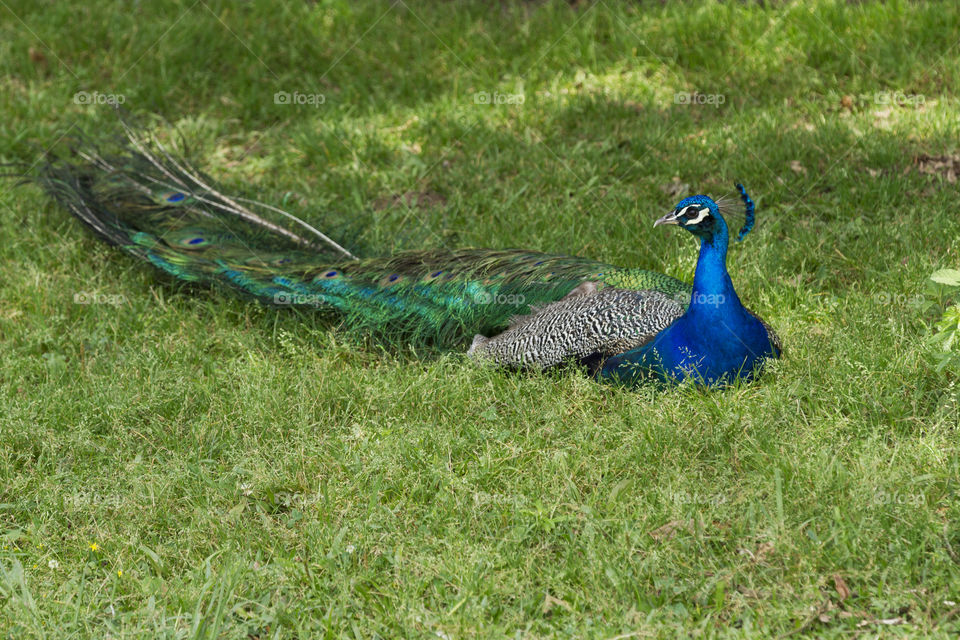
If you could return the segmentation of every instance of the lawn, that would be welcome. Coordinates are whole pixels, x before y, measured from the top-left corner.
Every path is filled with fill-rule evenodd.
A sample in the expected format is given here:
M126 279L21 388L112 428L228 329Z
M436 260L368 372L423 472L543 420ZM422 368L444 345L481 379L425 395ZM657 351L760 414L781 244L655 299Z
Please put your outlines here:
M757 383L712 392L693 387L624 389L595 383L575 370L526 376L475 366L460 353L433 355L361 342L310 314L270 310L217 292L176 285L95 239L33 186L0 185L0 638L549 638L950 636L960 630L960 463L957 372L936 369L928 339L939 313L926 307L930 273L959 263L960 6L952 3L740 2L361 2L0 0L0 161L32 163L82 130L94 138L118 130L112 102L138 114L158 113L192 142L191 156L225 185L343 230L344 241L368 254L420 247L517 247L582 256L692 279L697 247L688 234L651 224L685 194L729 194L743 181L757 202L758 227L730 252L730 271L742 300L779 331L786 353Z

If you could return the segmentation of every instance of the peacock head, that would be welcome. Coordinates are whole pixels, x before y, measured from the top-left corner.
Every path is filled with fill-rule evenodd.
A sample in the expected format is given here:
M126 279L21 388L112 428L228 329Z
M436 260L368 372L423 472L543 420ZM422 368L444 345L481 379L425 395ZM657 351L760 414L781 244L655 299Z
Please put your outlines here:
M695 235L702 238L709 238L726 230L726 223L721 211L728 207L728 201L721 199L720 203L705 195L694 195L686 198L679 202L671 212L657 220L654 225L668 224L681 226ZM742 185L736 185L746 209L746 220L738 235L738 240L742 240L745 235L752 229L754 222L754 204Z
M673 211L655 221L654 226L664 224L677 225L700 237L710 237L717 231L720 226L726 226L716 201L705 195L695 195L684 199L678 203Z

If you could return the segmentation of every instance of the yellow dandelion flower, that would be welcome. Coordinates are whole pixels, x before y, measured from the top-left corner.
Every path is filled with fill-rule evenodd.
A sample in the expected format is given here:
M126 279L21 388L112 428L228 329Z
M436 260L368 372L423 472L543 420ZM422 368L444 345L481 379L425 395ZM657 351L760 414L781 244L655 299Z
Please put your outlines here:
M99 545L96 543L91 543L89 546L90 550L95 552L96 551L99 549Z
M118 570L117 573L118 577L122 577L123 573L123 571L122 570Z

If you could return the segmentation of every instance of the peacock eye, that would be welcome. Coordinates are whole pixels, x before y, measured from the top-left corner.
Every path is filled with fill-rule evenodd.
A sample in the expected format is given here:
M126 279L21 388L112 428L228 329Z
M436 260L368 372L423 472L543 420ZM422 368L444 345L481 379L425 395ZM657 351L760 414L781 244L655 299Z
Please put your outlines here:
M687 219L693 219L695 216L699 214L699 209L695 210L692 208L688 208L684 216Z

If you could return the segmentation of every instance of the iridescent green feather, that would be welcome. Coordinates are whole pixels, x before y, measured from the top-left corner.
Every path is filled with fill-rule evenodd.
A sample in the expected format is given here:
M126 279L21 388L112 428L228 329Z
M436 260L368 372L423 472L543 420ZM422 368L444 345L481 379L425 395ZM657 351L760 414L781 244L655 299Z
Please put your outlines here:
M146 135L125 125L129 139L115 153L105 154L88 144L69 158L52 158L37 179L49 193L103 238L179 280L223 286L269 305L305 307L340 315L345 325L394 339L449 346L470 340L474 334L494 334L507 327L512 317L529 312L530 308L558 300L586 280L620 288L656 290L675 297L690 293L688 284L655 272L620 268L586 259L517 250L478 249L409 251L383 257L359 258L317 230L272 207L222 193L211 179Z

